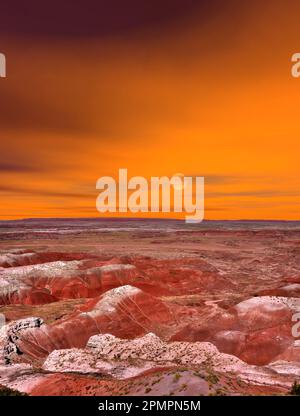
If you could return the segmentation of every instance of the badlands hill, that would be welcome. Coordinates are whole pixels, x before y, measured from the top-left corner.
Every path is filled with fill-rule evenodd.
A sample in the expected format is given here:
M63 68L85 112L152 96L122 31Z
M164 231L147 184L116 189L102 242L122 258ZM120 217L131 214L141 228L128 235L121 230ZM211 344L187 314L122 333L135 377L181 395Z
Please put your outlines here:
M297 331L297 323L300 318L300 228L297 223L227 223L211 222L187 227L175 221L139 221L55 220L4 222L0 224L0 313L4 314L6 321L0 330L0 385L33 395L132 395L168 394L193 395L288 394L294 381L300 379L300 338Z

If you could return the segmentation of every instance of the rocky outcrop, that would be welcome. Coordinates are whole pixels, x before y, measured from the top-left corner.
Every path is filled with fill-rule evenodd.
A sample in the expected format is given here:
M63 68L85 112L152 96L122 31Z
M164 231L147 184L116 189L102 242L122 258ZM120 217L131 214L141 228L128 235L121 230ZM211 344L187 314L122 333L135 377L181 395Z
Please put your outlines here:
M120 339L109 334L92 336L88 342L86 348L54 351L49 355L43 366L44 370L60 373L78 371L83 374L104 374L120 380L139 376L146 372L161 368L172 368L176 370L181 368L192 369L197 372L206 372L208 380L213 378L213 374L232 374L244 382L262 386L266 385L287 388L298 370L290 370L288 378L282 366L277 374L276 367L258 367L249 365L232 355L221 353L213 344L205 342L197 342L193 343L185 342L165 342L152 333L132 340Z
M110 289L127 283L135 279L138 273L135 267L129 264L105 264L98 267L90 267L86 268L90 263L75 260L73 261L58 261L21 267L11 267L0 272L0 305L17 304L36 305L54 302L61 299L92 298Z
M66 319L59 323L51 325L44 325L33 328L29 327L25 330L21 332L15 343L24 361L31 360L44 359L50 352L56 349L62 349L74 347L84 347L91 336L100 333L110 333L122 337L128 337L133 338L151 331L161 334L171 325L176 325L174 318L168 308L164 303L157 299L132 286L123 286L107 292L99 298L88 302L83 311L75 313L72 317Z
M246 364L236 357L220 353L213 344L197 342L196 343L178 342L167 343L162 340L153 333L149 333L142 337L139 337L133 340L121 339L109 334L101 335L97 335L90 338L85 349L77 349L53 351L48 357L44 364L43 368L49 371L75 371L76 366L79 371L88 373L105 371L118 378L125 378L134 376L150 368L162 366L182 366L187 365L193 367L199 366L205 364L209 366L227 371L232 371L237 370Z
M300 310L300 301L296 298L292 298L269 296L263 296L261 297L255 297L241 302L228 310L222 312L218 309L217 314L203 325L184 328L172 337L172 340L185 341L183 340L196 341L209 341L213 343L223 352L235 355L250 364L260 365L264 365L269 363L285 352L289 350L294 342L294 338L292 334L292 328L293 324L292 315ZM300 360L299 348L293 351L293 356L296 361Z
M2 358L7 365L13 362L18 362L23 353L19 348L19 343L22 337L23 333L31 329L40 328L43 323L42 319L33 317L29 318L16 321L2 329L2 334L0 342L2 349Z
M9 267L23 266L32 264L38 261L39 258L37 254L32 252L19 252L15 253L10 253L0 254L0 267L8 268Z

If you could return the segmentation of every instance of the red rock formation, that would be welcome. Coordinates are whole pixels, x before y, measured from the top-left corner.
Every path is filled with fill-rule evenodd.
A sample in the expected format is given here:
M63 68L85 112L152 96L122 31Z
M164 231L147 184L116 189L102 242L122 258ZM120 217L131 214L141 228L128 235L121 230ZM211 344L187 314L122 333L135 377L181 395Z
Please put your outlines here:
M222 352L238 357L248 363L259 365L255 370L258 381L267 364L271 381L278 382L273 369L280 369L284 381L299 374L300 357L298 340L292 336L293 314L300 311L300 306L295 303L300 296L299 261L300 231L295 224L234 224L230 223L207 224L187 229L181 224L169 222L162 226L158 222L150 225L144 221L139 224L122 220L118 226L113 222L108 226L106 222L78 220L51 220L38 224L33 220L25 223L0 225L0 313L4 313L9 325L20 325L15 320L37 316L48 322L37 326L23 326L15 331L6 353L12 364L0 367L0 376L7 374L6 382L11 383L11 372L20 370L24 363L14 365L18 361L42 363L53 350L84 347L92 334L109 333L119 337L132 339L151 331L168 341L207 341L213 344ZM86 384L77 379L69 384L77 394L84 394ZM64 382L61 375L54 376L53 392L62 392ZM169 377L158 393L168 393ZM41 392L52 391L45 380ZM20 375L20 384L30 376ZM1 347L4 333L0 328L0 341ZM118 392L118 386L114 384L113 391ZM76 360L71 368L76 371ZM129 286L124 293L122 286ZM31 381L35 383L35 371ZM268 382L270 392L273 384ZM250 393L259 392L250 389Z
M86 262L78 261L56 261L54 262L46 263L21 267L10 268L0 274L0 282L5 281L0 292L0 305L17 304L28 304L35 305L48 303L63 299L90 298L97 296L112 288L124 285L133 281L137 278L138 272L133 265L119 264L103 264L103 262L98 262L99 266L86 268L88 266L95 265L95 261Z
M250 364L263 365L267 364L290 347L294 341L292 334L292 315L296 312L298 307L297 299L289 300L282 297L265 297L256 297L239 303L228 311L218 312L215 316L200 326L190 325L182 329L172 336L171 340L186 341L209 341L215 344L220 351L235 355ZM300 350L298 350L298 359L300 362Z
M55 349L60 349L76 347L84 347L91 336L100 333L110 333L120 337L124 337L133 338L137 336L151 331L163 335L170 325L175 325L174 318L165 304L157 299L132 286L123 286L107 292L99 298L91 300L85 307L84 311L75 313L67 319L53 325L42 325L38 328L29 329L22 332L16 342L17 347L20 354L8 358L20 361L44 358Z

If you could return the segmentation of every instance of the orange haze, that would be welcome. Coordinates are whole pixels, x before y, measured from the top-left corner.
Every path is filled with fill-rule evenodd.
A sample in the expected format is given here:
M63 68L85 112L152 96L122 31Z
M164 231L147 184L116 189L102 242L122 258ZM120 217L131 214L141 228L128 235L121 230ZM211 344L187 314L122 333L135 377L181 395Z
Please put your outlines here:
M235 2L235 11L211 14L206 20L201 19L201 11L172 19L164 24L136 29L124 34L99 37L49 37L9 36L1 39L0 47L7 57L7 79L0 79L1 114L0 119L0 177L0 219L32 217L94 217L99 215L95 207L97 192L95 186L97 178L105 175L116 176L119 168L128 168L130 176L170 176L176 172L206 177L206 219L299 219L300 197L300 140L300 80L291 76L291 55L300 51L300 3L296 1Z

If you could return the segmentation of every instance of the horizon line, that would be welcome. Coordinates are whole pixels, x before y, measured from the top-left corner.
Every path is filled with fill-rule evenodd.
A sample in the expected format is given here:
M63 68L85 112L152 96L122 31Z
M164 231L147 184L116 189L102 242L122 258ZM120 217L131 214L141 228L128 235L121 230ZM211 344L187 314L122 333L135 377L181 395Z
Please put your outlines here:
M23 217L25 218L9 219L0 219L0 222L7 222L9 221L14 222L21 221L44 220L61 220L59 221L68 220L68 221L75 220L113 220L117 221L120 220L137 221L141 220L152 221L172 221L185 222L185 219L177 218L166 218L144 217ZM262 219L254 218L252 219L241 218L237 219L205 219L198 223L200 224L204 222L300 222L300 220L288 219Z

